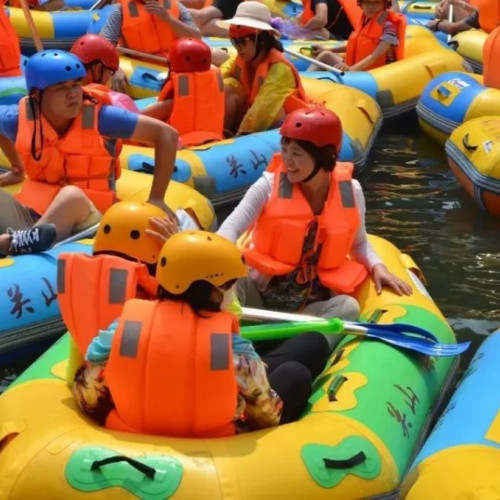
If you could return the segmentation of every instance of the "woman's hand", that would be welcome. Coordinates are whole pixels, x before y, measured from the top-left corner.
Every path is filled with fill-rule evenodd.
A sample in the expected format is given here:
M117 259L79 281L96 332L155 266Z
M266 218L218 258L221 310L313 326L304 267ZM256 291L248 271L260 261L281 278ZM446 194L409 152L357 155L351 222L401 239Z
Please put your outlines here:
M2 174L0 174L0 186L6 186L14 184L16 184L23 181L24 179L24 174L20 169L18 170L11 170Z
M158 17L161 20L165 22L170 22L170 14L160 3L155 0L146 0L145 4L145 8L147 12Z
M351 70L351 67L349 66L344 62L341 62L335 65L335 67L341 71L342 71L346 72Z
M398 295L411 295L413 291L410 285L405 282L389 271L385 265L380 263L375 265L372 270L373 277L375 284L375 288L377 295L381 294L383 286L387 286Z
M126 93L126 87L129 83L127 78L123 70L119 69L118 69L112 77L110 87L113 91L117 92Z
M176 218L172 218L170 215L166 215L164 218L156 217L151 217L149 221L153 229L146 229L146 234L150 235L162 243L166 242L170 237L178 232L178 224Z

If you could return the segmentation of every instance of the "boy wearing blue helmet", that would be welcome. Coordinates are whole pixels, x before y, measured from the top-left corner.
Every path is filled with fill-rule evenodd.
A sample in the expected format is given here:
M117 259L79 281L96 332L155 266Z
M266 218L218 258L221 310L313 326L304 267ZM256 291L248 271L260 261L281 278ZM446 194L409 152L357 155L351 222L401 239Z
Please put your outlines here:
M148 201L165 209L163 199L174 165L178 133L171 127L157 120L111 106L102 96L90 94L81 82L86 73L83 63L74 55L64 51L48 50L36 54L29 59L25 73L29 96L22 99L18 105L0 106L0 146L10 162L12 170L0 176L0 186L24 181L20 192L14 196L0 190L0 255L43 252L56 242L99 221L100 216L116 199L114 188L119 169L116 147L116 139L129 139L154 146L156 167Z

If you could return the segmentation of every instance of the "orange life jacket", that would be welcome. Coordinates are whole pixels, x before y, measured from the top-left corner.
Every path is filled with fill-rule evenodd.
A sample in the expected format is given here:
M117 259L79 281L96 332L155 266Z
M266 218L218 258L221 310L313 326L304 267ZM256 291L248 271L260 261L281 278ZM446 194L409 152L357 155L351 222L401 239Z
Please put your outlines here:
M183 146L185 147L223 139L225 101L223 80L219 68L214 68L207 71L190 73L180 73L172 74L160 93L158 100L162 101L168 98L173 98L173 109L168 121L179 133Z
M498 68L498 62L500 59L500 25L490 33L485 43L483 51L484 71L484 85L487 87L495 88L500 90L500 72Z
M296 109L307 107L310 102L303 88L298 71L293 65L281 52L273 48L270 51L266 59L259 63L252 82L250 81L247 63L241 57L237 56L235 63L234 76L240 83L247 97L247 103L249 107L252 105L260 89L266 78L271 66L277 63L284 63L290 68L294 75L296 84L296 89L286 100L284 106L284 110L287 114Z
M105 376L115 407L108 417L106 426L117 430L183 437L217 437L235 434L234 421L237 401L237 387L232 357L232 334L237 323L234 316L226 312L211 313L208 317L197 316L186 303L166 300L152 302L133 299L125 304L118 328L114 336Z
M147 298L153 299L156 295L157 283L156 279L150 276L145 264L130 261L120 257L111 255L101 255L91 256L83 254L70 254L64 253L59 256L57 279L59 303L62 317L81 354L85 356L90 343L100 330L106 328L121 315L123 307L126 301L132 298L136 298L141 291L145 292Z
M302 264L304 243L311 223L316 219L318 223L316 245L321 245L320 255L316 271L321 284L338 293L351 293L367 277L368 272L365 266L348 258L356 233L360 225L360 217L352 186L353 164L337 162L330 176L330 189L323 211L316 217L298 185L290 183L280 154L275 154L268 168L274 175L274 182L271 197L257 221L253 231L251 245L244 250L245 259L250 266L267 275L286 275Z
M485 32L490 33L498 26L500 25L500 2L497 0L472 0L469 2L479 10L479 23L481 27Z
M98 126L99 112L103 103L98 99L89 101L85 99L79 114L74 120L69 129L61 138L42 113L37 119L36 136L37 148L41 155L40 161L32 157L31 146L35 125L29 100L26 96L19 102L19 121L16 148L22 158L27 177L20 192L16 196L18 200L42 216L54 198L64 185L73 185L81 188L89 199L93 202L99 211L105 212L115 200L115 194L112 188L114 179L119 176L119 166L116 157L108 151L105 138L99 133ZM43 130L43 145L40 145L39 130Z
M131 49L147 53L166 57L173 42L179 38L168 23L161 20L147 11L143 2L136 0L120 0L123 16L121 36L125 46ZM177 0L157 0L161 5L166 8L172 17L178 19L180 15L180 11Z
M1 1L0 4L0 77L19 76L23 73L20 68L20 61L21 55L19 39L3 7L5 2Z
M404 48L406 24L406 19L404 15L388 10L384 10L375 18L369 20L363 15L358 23L356 28L348 40L345 61L347 65L351 66L361 61L373 53L380 43L383 32L385 22L390 21L395 25L399 43L397 47L394 47L396 61L404 58ZM387 54L384 54L369 67L365 70L373 69L385 65L387 61Z
M337 0L340 6L341 10L345 11L346 14L351 26L356 27L362 15L362 11L355 1L351 0ZM315 12L312 6L312 0L302 0L303 10L301 21L304 26L310 20L315 16Z

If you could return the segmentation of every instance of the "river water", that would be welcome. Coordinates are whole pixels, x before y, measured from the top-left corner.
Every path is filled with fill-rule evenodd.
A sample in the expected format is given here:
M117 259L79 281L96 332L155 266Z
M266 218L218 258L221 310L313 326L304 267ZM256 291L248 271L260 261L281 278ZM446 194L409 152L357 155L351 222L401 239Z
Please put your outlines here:
M361 178L367 202L367 226L369 231L389 239L401 249L412 256L427 278L429 292L451 324L460 340L473 340L473 347L461 360L463 370L483 338L500 326L500 220L483 213L465 193L455 179L447 165L442 146L436 145L419 130L414 116L410 115L403 120L387 123L379 135L372 151L365 174ZM32 362L34 358L21 361L12 366L0 368L0 393L27 366ZM226 214L219 214L219 221Z

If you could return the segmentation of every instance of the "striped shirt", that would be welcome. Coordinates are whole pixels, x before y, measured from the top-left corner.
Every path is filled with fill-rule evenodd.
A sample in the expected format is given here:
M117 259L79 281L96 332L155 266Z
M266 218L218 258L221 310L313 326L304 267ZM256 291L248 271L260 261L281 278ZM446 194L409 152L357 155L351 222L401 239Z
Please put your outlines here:
M100 34L102 36L115 45L117 44L120 38L123 19L122 6L118 3L110 14L108 19ZM188 26L197 29L198 28L187 8L182 3L178 1L179 11L179 20Z

